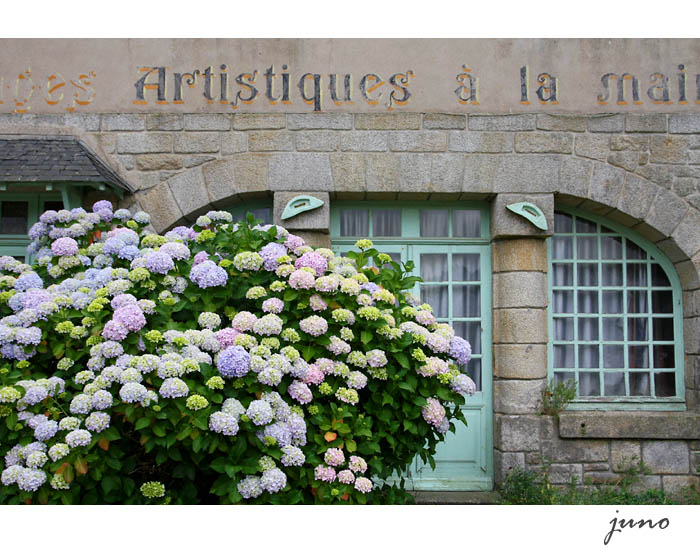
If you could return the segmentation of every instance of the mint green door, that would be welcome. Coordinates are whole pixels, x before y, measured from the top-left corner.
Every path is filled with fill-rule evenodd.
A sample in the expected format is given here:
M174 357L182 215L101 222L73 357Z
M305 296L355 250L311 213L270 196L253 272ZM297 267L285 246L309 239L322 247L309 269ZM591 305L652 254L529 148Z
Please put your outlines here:
M388 253L396 260L415 262L414 272L424 279L413 291L422 301L430 304L438 321L450 324L458 335L469 341L474 355L465 370L477 385L477 392L466 400L462 410L467 420L467 426L459 423L455 433L449 432L434 454L435 470L417 458L406 474L409 490L462 490L485 491L493 489L493 446L491 348L491 271L488 213L486 205L431 204L425 208L378 203L333 206L331 214L332 249L341 253L347 252L358 238L371 238L379 251Z

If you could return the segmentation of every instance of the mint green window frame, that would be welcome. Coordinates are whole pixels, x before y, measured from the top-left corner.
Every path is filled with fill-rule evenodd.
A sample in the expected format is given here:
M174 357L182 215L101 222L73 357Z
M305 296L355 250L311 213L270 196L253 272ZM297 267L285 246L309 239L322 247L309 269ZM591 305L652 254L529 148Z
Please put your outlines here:
M682 289L679 277L672 263L657 247L637 233L608 219L578 209L562 206L556 208L555 212L572 216L572 233L556 234L547 240L548 252L549 308L548 379L557 379L555 373L573 372L577 383L582 372L599 373L600 396L581 396L579 383L576 399L568 406L573 410L685 410ZM625 394L605 396L605 374L607 370L610 374L624 372ZM655 396L655 373L673 375L675 386L675 396ZM580 345L598 345L598 367L585 368L579 367L582 356L579 350ZM598 293L597 313L578 313L580 291ZM605 348L609 346L623 346L623 367L604 367ZM604 312L603 294L608 291L622 292L622 311L615 313ZM605 340L603 319L622 319L623 339ZM631 394L630 375L642 375L648 371L649 395L637 396ZM598 318L597 340L579 339L580 319ZM555 367L555 346L573 345L573 366ZM609 237L622 239L620 258L602 258L602 240ZM554 320L572 318L574 333L573 340L557 339ZM656 338L654 320L673 319L673 341ZM597 256L589 259L578 259L579 238L596 239ZM654 346L673 347L673 367L657 367ZM555 286L554 266L571 264L572 282ZM572 239L570 258L554 258L553 244L565 237ZM555 310L555 291L572 293L572 312ZM606 264L610 267L619 266L622 273L622 283L604 285L603 268ZM597 265L597 279L595 285L579 283L580 266ZM633 347L647 347L647 365L637 368L630 368ZM644 297L645 311L636 313L628 312L631 293L646 292ZM635 319L646 320L646 341L630 337L630 326ZM646 285L632 284L628 278L629 266L643 267L645 271ZM668 312L654 312L653 297L656 292L658 299L670 294L672 307ZM653 265L658 265L665 274L670 286L654 285L652 271ZM595 233L578 233L575 227L579 218L596 224ZM628 240L635 244L647 254L642 258L629 258L627 252Z

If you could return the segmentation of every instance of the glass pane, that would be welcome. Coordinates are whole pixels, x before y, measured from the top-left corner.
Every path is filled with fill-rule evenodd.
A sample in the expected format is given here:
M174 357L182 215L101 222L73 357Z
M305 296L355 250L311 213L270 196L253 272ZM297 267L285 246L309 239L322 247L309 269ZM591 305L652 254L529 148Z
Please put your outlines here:
M640 318L628 318L628 331L627 335L629 341L648 341L648 320L645 316Z
M393 261L397 263L401 263L401 253L393 253L389 252L391 253L387 253L392 259ZM392 263L386 263L382 265L382 268L392 269L393 268L391 264Z
M598 264L577 264L577 282L579 286L598 286Z
M449 210L420 210L420 237L448 237L449 233Z
M361 209L342 209L340 212L340 233L341 237L369 237L369 211Z
M675 368L675 359L674 346L668 345L654 345L653 350L654 368Z
M554 215L554 233L569 233L573 232L573 220L571 215L555 212Z
M575 380L575 376L574 372L569 371L567 372L554 372L554 379L555 383L564 383Z
M476 285L469 285L465 286L452 286L453 304L453 317L480 317L481 313L480 306L480 286Z
M661 266L655 263L651 265L652 286L671 286L670 282L665 272Z
M64 208L63 203L62 201L45 201L43 204L43 208L42 212L50 210L58 211Z
M552 241L553 253L553 259L573 259L573 237L555 236Z
M476 391L482 391L482 377L481 358L474 358L468 363L467 368L469 377L473 380L476 386Z
M625 396L625 381L624 372L604 372L604 384L605 382L604 391L606 396Z
M649 367L648 354L648 346L629 346L628 349L629 354L628 357L628 367L634 369L641 368L645 368Z
M662 291L652 291L652 313L673 313L673 305L672 292L670 291L660 290Z
M627 286L647 286L647 263L627 263Z
M614 291L606 290L602 292L602 299L603 313L610 314L618 314L623 312L623 291Z
M600 377L598 372L579 372L579 394L582 396L600 396Z
M598 258L598 245L597 237L577 237L577 259L582 260L592 260Z
M554 328L554 340L565 340L570 341L574 340L574 318L553 318Z
M480 281L480 254L452 254L452 280L456 282L459 281Z
M675 386L675 373L671 372L665 372L661 373L654 373L655 393L657 397L671 397L676 395Z
M626 242L626 258L632 260L638 260L646 258L646 252L642 249L636 244L632 241L628 239Z
M599 349L598 345L579 345L578 349L579 357L579 368L595 368L599 367Z
M579 318L578 327L578 340L595 341L599 339L598 318Z
M602 286L623 286L623 277L622 264L603 263L602 266Z
M554 368L574 368L574 345L554 345Z
M481 237L481 211L477 210L453 210L453 237Z
M420 254L420 274L424 282L429 282L448 281L447 254Z
M624 345L605 345L603 348L603 367L608 368L624 368Z
M481 325L480 321L461 321L452 323L456 335L462 337L470 343L473 354L481 354Z
M576 233L596 233L596 224L588 220L582 218L576 217Z
M623 318L603 318L603 340L608 341L620 341L624 340L624 329Z
M578 313L598 313L598 291L578 291Z
M622 241L621 237L601 236L601 257L604 259L617 260L622 258Z
M553 285L558 286L573 286L573 264L556 264L556 263L552 265L553 275Z
M630 372L629 374L630 396L650 396L650 383L649 372Z
M640 313L647 313L648 307L647 303L648 301L647 291L633 290L627 291L627 312L635 314Z
M674 329L673 318L653 318L653 339L659 341L674 341Z
M373 236L386 237L401 237L401 209L373 209Z
M573 291L553 290L553 309L554 313L573 313Z
M260 209L255 209L251 211L256 220L261 220L264 224L268 224L272 223L272 212L271 208L258 208Z
M27 234L28 228L28 212L29 203L25 201L3 201L0 205L0 234L11 235L22 235Z
M444 318L448 316L448 286L429 286L421 285L421 297L422 301L431 305L433 309L433 313L436 318Z

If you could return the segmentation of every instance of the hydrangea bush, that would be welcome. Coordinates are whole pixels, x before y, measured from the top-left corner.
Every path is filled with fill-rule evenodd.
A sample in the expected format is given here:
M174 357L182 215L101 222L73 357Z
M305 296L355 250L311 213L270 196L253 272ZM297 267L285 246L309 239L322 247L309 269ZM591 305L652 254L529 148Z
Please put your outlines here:
M345 258L310 246L281 227L255 225L252 216L236 224L227 212L213 211L197 219L195 227L177 227L162 236L150 232L148 214L114 209L108 201L99 201L89 213L83 209L47 211L31 229L33 266L0 256L0 442L2 503L384 503L404 500L403 484L389 487L381 482L400 475L417 455L430 463L436 446L456 421L465 421L458 407L475 384L462 371L471 357L470 345L447 325L437 323L428 305L420 305L408 292L419 278L410 275L412 263L402 266L364 240Z

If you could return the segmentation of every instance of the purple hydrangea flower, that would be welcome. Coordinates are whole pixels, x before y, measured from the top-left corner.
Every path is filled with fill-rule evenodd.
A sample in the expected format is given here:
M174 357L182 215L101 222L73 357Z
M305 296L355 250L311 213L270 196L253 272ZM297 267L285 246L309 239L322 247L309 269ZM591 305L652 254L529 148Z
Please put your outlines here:
M338 482L345 484L353 484L355 480L355 477L351 470L346 469L339 472L337 476Z
M188 395L189 391L187 384L181 379L172 377L165 380L162 384L159 390L159 394L165 398L173 398L184 397Z
M106 323L102 333L104 338L108 340L116 341L120 341L125 339L129 332L128 328L120 322L115 320L111 320Z
M148 392L146 387L138 383L125 383L122 387L119 392L120 399L124 402L131 403L142 401L146 396Z
M138 331L146 325L146 319L140 307L135 303L121 306L116 309L114 313L114 321L121 323L129 331L134 332Z
M160 251L164 252L171 256L174 260L184 260L189 258L191 254L189 248L185 244L176 242L169 242L164 244L160 247Z
M275 439L276 443L280 448L291 444L292 438L292 433L289 425L285 422L278 422L265 426L263 433L263 437L271 437Z
M275 270L278 265L277 260L279 257L287 255L287 251L283 245L276 243L268 243L259 251L259 255L263 258L263 265L266 270L271 272Z
M31 271L21 274L17 279L14 285L14 289L19 292L27 291L33 288L39 289L43 288L43 281L36 272Z
M272 468L265 471L262 475L260 483L261 488L270 493L275 493L280 491L286 486L287 478L283 471L278 468Z
M306 333L316 337L320 336L326 333L328 328L328 324L326 320L319 316L310 316L300 321L299 325L301 330Z
M214 432L229 436L235 436L238 432L239 428L237 418L232 414L223 411L212 413L209 418L209 429Z
M194 266L190 272L189 279L201 288L206 288L218 286L225 286L228 280L228 274L225 269L221 268L213 262L208 260L206 260L201 263Z
M47 480L47 474L43 471L38 469L25 468L22 471L17 480L18 487L23 491L34 492L40 488Z
M310 251L305 253L296 260L295 265L297 269L304 267L310 267L316 272L317 276L322 276L328 268L327 260L320 254L314 251Z
M281 299L277 298L269 298L262 303L262 308L265 313L270 313L277 314L281 312L284 307L284 303Z
M464 366L470 361L472 355L472 351L470 343L464 339L456 335L452 340L449 351L449 354L459 365Z
M311 272L303 270L295 270L289 277L289 284L291 288L298 289L311 289L315 287L315 280L314 276Z
M268 314L258 319L257 319L253 326L253 330L257 335L267 336L280 335L283 325L282 319L276 315Z
M314 469L314 475L315 479L330 483L334 481L336 477L336 473L334 468L329 466L319 465Z
M102 412L92 412L85 420L85 425L87 429L93 432L99 433L110 427L110 418L109 414Z
M422 416L427 423L437 428L445 418L446 412L439 400L430 397L426 399L427 403L422 409Z
M351 456L349 460L349 469L355 473L360 472L364 473L367 469L367 465L366 461L362 458L358 456Z
M324 455L324 460L328 466L338 466L342 465L345 461L345 457L343 451L338 448L329 448Z
M82 429L77 429L68 433L65 437L66 444L67 444L72 448L89 445L92 439L92 435L89 431Z
M281 461L284 466L302 466L305 460L305 456L302 450L295 446L290 445L286 445L281 448L283 455Z
M260 484L260 477L252 476L247 476L246 478L238 483L237 488L239 492L244 499L255 498L261 495L263 490Z
M62 237L55 240L51 245L51 250L55 256L70 256L74 255L78 253L78 246L77 242L73 239L68 237Z
M259 426L268 424L274 419L274 414L271 406L268 402L261 400L253 400L246 411L246 415L251 419L254 424Z
M205 251L200 251L195 255L193 260L193 264L196 265L200 264L207 260L209 256L207 252Z
M225 328L216 332L215 334L221 348L224 349L234 344L236 338L240 333L237 329L231 328Z
M167 253L159 251L154 251L146 255L146 261L145 266L151 273L166 274L175 267L172 257Z
M354 488L363 494L371 491L373 486L371 480L365 477L358 477L355 482Z
M241 346L234 345L226 348L219 353L217 357L217 368L224 378L241 377L248 373L250 365L250 354Z
M450 383L451 389L457 393L463 396L468 395L473 395L476 390L476 386L473 380L464 374L459 374L453 378Z
M48 420L43 422L36 427L34 431L34 435L37 440L42 441L46 441L51 438L57 433L58 429L58 423L52 420Z
M304 383L300 381L295 380L289 385L288 392L292 398L301 404L306 404L312 401L313 396L308 386Z
M245 332L251 330L257 319L255 315L247 311L241 311L235 315L232 321L232 327L240 331Z

